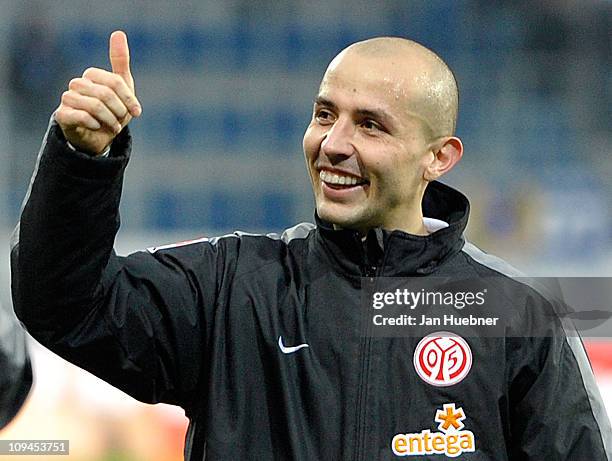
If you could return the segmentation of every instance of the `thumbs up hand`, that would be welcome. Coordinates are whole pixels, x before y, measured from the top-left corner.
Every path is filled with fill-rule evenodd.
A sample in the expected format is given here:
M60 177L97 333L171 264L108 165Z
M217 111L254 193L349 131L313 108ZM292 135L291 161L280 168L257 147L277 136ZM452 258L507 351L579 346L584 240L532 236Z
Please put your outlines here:
M98 155L105 151L115 138L133 117L139 116L142 111L140 104L135 95L134 82L130 69L127 37L123 31L115 31L110 35L109 52L112 72L97 68L89 68L79 77L70 81L68 91L63 93L60 105L55 113L55 118L68 141L79 150Z

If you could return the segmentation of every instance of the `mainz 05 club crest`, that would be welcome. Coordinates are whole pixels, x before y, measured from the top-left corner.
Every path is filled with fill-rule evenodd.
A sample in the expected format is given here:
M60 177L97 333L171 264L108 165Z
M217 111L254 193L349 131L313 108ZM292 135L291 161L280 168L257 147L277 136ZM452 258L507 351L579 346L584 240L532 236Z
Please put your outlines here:
M413 361L416 372L424 381L434 386L444 387L456 384L463 380L470 371L472 363L472 353L468 343L461 337L451 332L435 332L424 337L418 344L415 351Z

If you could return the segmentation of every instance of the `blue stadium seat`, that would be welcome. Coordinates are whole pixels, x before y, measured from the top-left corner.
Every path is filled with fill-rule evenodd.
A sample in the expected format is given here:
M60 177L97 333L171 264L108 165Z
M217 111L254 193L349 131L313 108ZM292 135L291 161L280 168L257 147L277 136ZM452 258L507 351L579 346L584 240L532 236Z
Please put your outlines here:
M193 24L188 24L181 27L175 36L176 44L176 48L175 59L178 64L186 67L199 68L204 62L205 52L210 48L210 40L206 35L205 31L200 26Z
M229 146L234 147L240 143L244 135L244 131L243 121L239 113L233 109L227 109L223 112L222 121L223 143Z
M165 231L174 229L178 227L180 219L180 214L179 205L180 201L175 190L169 190L157 189L151 193L149 198L146 202L148 209L145 214L148 226L161 231Z
M239 228L247 230L273 229L279 230L290 225L293 218L293 199L290 194L275 191L247 192L231 192L223 190L215 190L210 197L208 219L207 226L220 231Z
M108 32L101 27L90 23L83 23L72 28L68 28L60 35L60 40L63 44L62 47L72 65L82 71L85 67L106 65L108 58Z
M258 219L258 212L256 206L256 202L252 194L246 194L232 193L222 190L218 190L212 192L209 204L209 209L207 226L214 230L223 231L242 227L244 229L252 229L257 225Z
M186 108L180 108L173 111L168 114L168 130L167 134L168 142L174 148L174 152L179 152L188 145L189 138L193 136L194 132L197 128L192 115Z
M295 112L294 112L280 108L274 115L274 133L276 145L281 148L291 146L298 137L300 136L302 129L305 129L305 123L300 123L297 118Z
M292 194L279 192L268 192L263 194L262 199L262 219L261 224L262 228L266 229L281 230L293 224L292 222L294 214L294 206Z
M140 67L152 66L164 61L164 53L159 50L159 37L167 33L165 29L153 28L137 23L135 23L126 28L129 35L130 51L133 69L136 70Z

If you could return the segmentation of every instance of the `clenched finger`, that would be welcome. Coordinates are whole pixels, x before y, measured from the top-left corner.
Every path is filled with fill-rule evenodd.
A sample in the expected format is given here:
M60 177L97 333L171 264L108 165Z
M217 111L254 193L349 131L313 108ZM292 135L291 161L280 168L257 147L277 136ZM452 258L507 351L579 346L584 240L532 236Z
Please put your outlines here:
M61 105L55 113L55 119L61 126L69 128L84 127L95 131L101 128L100 123L86 111L74 109L70 107Z
M129 112L128 109L115 92L107 86L97 84L85 78L76 78L71 81L68 88L84 96L89 96L97 99L101 101L112 111L119 121L123 121Z
M82 110L88 113L99 122L109 128L114 132L119 133L122 127L120 121L115 115L103 102L96 98L77 93L77 92L71 90L66 92L62 96L62 104L74 109Z
M142 110L139 102L134 93L129 87L125 81L120 75L97 68L89 68L84 72L83 77L97 84L106 86L113 90L128 109L131 115L135 116L139 116Z

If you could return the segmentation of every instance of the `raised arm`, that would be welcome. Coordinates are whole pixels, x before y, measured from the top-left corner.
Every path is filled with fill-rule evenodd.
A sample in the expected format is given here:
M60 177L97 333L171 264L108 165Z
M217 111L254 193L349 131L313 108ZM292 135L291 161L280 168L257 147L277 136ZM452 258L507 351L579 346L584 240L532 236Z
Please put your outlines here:
M11 264L13 298L17 315L35 338L53 351L143 401L176 403L187 408L195 395L204 360L207 322L205 316L215 304L219 275L224 269L223 249L206 242L165 251L136 253L127 257L117 257L112 250L119 226L119 206L124 171L130 153L130 137L126 126L132 115L140 114L140 107L134 95L125 34L116 31L109 42L113 73L98 69L88 69L82 78L71 81L71 90L65 93L48 131L12 243ZM110 145L109 156L97 156Z

